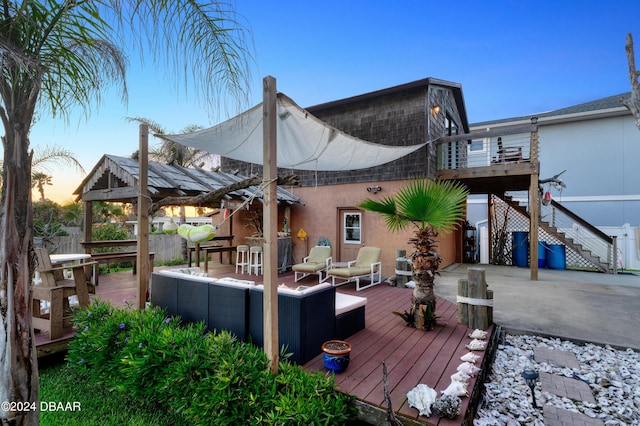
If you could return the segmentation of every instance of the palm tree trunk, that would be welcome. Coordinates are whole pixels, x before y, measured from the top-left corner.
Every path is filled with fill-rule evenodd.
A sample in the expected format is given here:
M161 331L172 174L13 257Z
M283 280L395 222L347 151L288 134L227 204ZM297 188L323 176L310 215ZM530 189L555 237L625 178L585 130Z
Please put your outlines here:
M435 249L435 242L433 239L434 234L430 228L426 228L416 232L416 237L410 241L416 249L412 255L413 273L412 277L415 283L415 286L412 298L412 311L414 326L427 330L431 330L435 326L437 319L435 312L436 310L436 297L434 291L435 276L442 260Z
M30 408L37 408L38 394L38 375L34 333L32 328L30 300L31 280L34 271L33 240L32 230L33 226L31 196L31 159L28 153L28 126L18 123L3 137L4 151L4 159L2 197L2 209L0 213L0 262L2 266L0 273L0 371L0 401L29 403ZM0 411L0 422L4 425L38 425L38 410L26 410L22 412L11 412L3 407Z

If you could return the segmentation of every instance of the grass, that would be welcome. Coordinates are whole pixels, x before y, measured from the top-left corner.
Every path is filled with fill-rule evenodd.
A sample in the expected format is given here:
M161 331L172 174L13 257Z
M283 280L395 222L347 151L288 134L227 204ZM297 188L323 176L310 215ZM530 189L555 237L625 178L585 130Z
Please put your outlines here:
M139 401L124 397L120 392L112 391L105 386L95 381L85 370L74 368L67 363L58 361L50 365L42 366L40 372L40 402L70 403L79 402L80 411L40 411L40 424L44 426L112 426L164 426L185 424L185 420L180 416L170 412L161 407L142 404Z

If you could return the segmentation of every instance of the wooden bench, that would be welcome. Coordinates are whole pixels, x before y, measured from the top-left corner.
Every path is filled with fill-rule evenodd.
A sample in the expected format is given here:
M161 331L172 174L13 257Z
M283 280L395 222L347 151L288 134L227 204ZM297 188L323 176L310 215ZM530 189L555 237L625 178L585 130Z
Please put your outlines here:
M229 263L233 265L232 253L237 250L237 246L230 245L234 237L232 236L216 236L211 241L227 241L229 245L209 244L209 242L204 245L198 243L193 246L188 247L188 264L190 268L194 260L196 266L200 267L200 254L204 252L204 271L208 273L208 264L211 254L215 253L219 253L219 260L221 264L223 260L223 253L228 253Z
M100 253L92 254L90 259L96 261L100 264L106 264L124 262L133 262L133 274L137 274L137 251L127 251L125 252L112 252ZM150 251L149 255L150 267L151 271L153 271L154 253Z
M121 251L97 253L93 253L94 248L117 247L126 247L137 246L137 240L105 240L101 241L82 242L85 252L91 255L90 260L98 262L98 264L107 264L119 262L133 262L133 268L132 273L137 274L137 250ZM153 272L155 254L151 251L149 254L149 259L150 271ZM98 285L98 278L99 274L95 274L95 284Z

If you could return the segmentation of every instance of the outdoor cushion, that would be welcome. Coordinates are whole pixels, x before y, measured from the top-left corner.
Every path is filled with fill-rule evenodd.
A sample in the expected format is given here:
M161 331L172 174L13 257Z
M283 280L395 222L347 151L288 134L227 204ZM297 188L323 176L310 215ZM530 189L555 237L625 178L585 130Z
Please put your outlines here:
M351 295L340 293L336 293L335 310L336 316L350 311L366 305L368 298Z
M381 253L381 249L377 247L361 247L356 260L348 262L347 267L333 268L328 271L328 276L332 278L332 285L341 285L353 281L356 283L356 292L381 283L381 264L380 259ZM360 287L360 278L369 276L370 283L364 286ZM341 283L336 283L337 278L346 280Z
M295 280L296 282L306 277L311 274L318 274L318 278L320 283L326 279L326 275L323 279L323 271L325 275L332 262L331 251L331 246L315 246L310 251L309 255L304 259L303 263L293 264L292 269L295 273Z
M195 281L206 282L211 282L213 279L205 275L197 274L199 275L192 274L188 274L184 272L180 272L175 270L159 270L158 273L162 275L189 280Z
M316 246L311 249L309 255L304 263L296 264L292 266L292 269L297 272L301 272L310 273L316 272L325 268L327 264L327 260L331 255L331 247L323 246Z
M359 250L357 258L353 267L370 269L370 265L380 261L381 253L381 248L375 247L363 247Z
M326 263L304 262L306 263L297 264L293 265L292 270L296 272L309 273L314 273L323 269L326 267Z
M368 275L371 271L371 266L367 267L354 267L340 268L336 268L329 270L329 275L333 276L337 276L343 278L349 278L359 276Z
M324 283L305 288L301 290L293 289L289 288L285 286L278 286L278 293L282 294L286 294L296 296L304 296L321 290L332 286L328 283ZM262 285L257 285L254 287L263 291L265 287Z

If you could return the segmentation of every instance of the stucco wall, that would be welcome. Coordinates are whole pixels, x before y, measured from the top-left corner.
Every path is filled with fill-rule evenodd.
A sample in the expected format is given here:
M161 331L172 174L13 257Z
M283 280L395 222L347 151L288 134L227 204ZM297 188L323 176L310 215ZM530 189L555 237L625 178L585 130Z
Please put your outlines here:
M290 189L303 200L305 206L291 206L291 225L295 257L299 260L306 256L308 248L316 244L320 237L327 237L330 241L333 248L337 247L340 223L337 209L347 207L355 207L366 198L381 199L386 196L391 196L405 183L401 181L389 181L380 184L382 191L375 195L365 189L372 184L360 183L337 185L329 187L306 187ZM413 235L414 229L410 228L401 233L393 233L387 230L384 219L376 213L364 211L362 215L363 235L363 245L382 247L383 277L390 277L395 275L395 261L397 249L405 249L409 255L413 249L407 242ZM438 236L438 251L444 260L441 266L443 267L455 262L455 233ZM308 234L308 242L301 241L294 236L302 227ZM354 259L339 259L345 261Z

